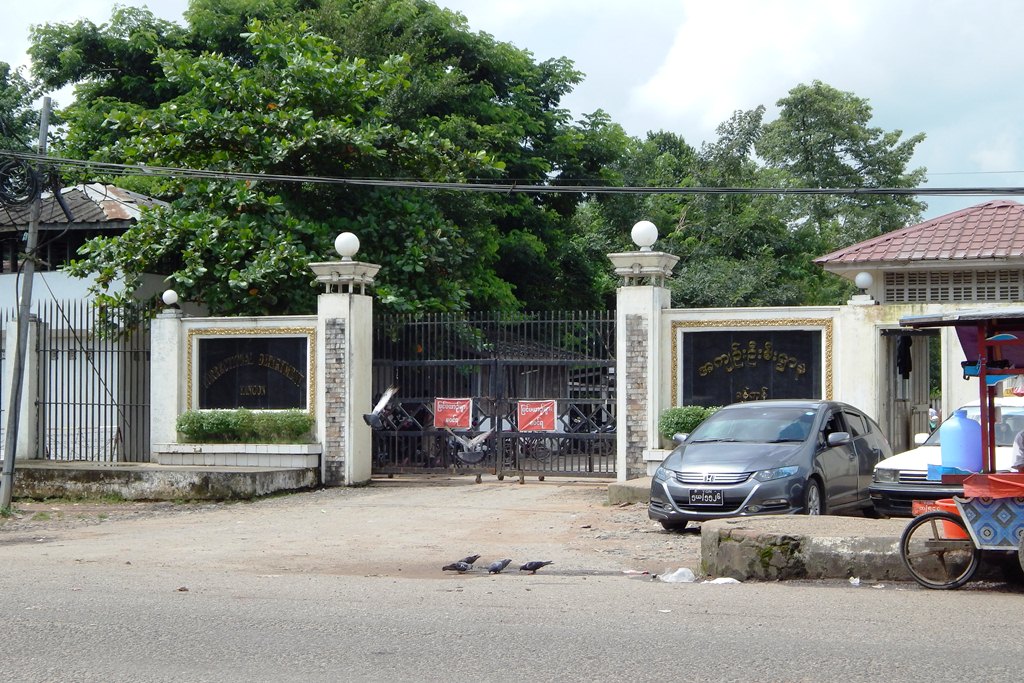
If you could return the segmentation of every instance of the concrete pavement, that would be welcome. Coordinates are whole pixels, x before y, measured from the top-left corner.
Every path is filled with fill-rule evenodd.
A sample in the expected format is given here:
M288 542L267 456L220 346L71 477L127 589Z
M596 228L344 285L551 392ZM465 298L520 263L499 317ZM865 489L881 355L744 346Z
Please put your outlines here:
M742 580L831 579L858 579L866 581L912 580L901 561L898 547L900 536L910 519L887 519L877 520L856 516L816 516L771 515L709 521L701 525L701 569L707 576L728 577ZM644 503L648 502L651 479L647 477L608 485L609 504Z

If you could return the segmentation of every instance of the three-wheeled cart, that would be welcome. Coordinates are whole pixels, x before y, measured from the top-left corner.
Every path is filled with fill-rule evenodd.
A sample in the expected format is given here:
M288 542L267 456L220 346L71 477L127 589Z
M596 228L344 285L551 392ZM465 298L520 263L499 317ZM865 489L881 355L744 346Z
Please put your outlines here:
M943 484L964 484L964 495L953 499L956 508L927 512L914 517L902 534L899 548L902 561L915 581L930 589L950 589L962 586L974 576L983 560L1007 562L1024 575L1024 473L997 473L995 465L995 398L999 382L1016 375L1024 375L1024 309L1009 308L951 312L902 318L899 324L911 328L954 327L966 358L963 364L965 377L977 377L979 381L982 469L980 473L966 475L942 473Z

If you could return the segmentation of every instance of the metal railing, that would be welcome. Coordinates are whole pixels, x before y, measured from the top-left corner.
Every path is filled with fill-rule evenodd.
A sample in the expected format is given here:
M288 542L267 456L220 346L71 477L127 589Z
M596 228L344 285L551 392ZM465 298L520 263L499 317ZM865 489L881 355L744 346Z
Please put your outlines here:
M505 473L532 473L583 476L615 476L615 316L614 311L591 312L549 312L524 314L410 315L379 316L374 325L374 397L397 385L397 395L381 410L374 434L374 471L378 473L451 469ZM435 399L470 399L472 407L468 429L448 431L435 427ZM554 418L540 431L523 431L517 417L519 401L552 401Z

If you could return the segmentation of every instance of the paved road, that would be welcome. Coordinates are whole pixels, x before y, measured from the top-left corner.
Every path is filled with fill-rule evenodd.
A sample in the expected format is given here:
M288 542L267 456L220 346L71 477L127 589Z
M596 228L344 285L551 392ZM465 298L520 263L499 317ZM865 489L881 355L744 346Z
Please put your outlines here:
M697 535L667 535L645 519L642 506L604 507L600 485L549 482L428 485L393 482L361 490L330 490L245 504L105 512L52 510L50 518L0 526L0 681L219 681L454 680L477 681L557 680L793 681L944 680L966 676L986 681L1019 679L1024 659L1018 643L1024 594L993 584L952 592L931 592L910 585L852 586L848 582L720 585L666 583L623 571L659 571L680 566L696 567ZM439 566L470 552L515 559L553 559L556 563L535 574L445 574Z

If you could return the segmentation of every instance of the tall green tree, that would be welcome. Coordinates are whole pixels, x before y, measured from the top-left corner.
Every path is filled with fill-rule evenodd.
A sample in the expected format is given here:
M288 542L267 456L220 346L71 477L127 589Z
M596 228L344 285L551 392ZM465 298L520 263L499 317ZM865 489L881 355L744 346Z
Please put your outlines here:
M216 312L279 313L312 309L315 294L306 264L328 254L334 234L354 228L363 238L369 258L388 255L392 273L380 291L383 299L399 308L445 309L464 305L468 287L493 287L491 271L466 255L472 247L436 207L405 191L361 189L346 186L207 179L185 181L169 208L155 210L122 236L92 239L69 270L76 275L99 271L101 286L115 277L125 277L130 291L144 272L170 272L173 285L187 298L205 303ZM223 55L164 50L159 54L163 74L180 95L154 109L111 112L108 125L122 134L104 153L123 162L269 175L339 175L357 178L417 176L426 179L457 177L461 169L493 167L494 163L484 152L462 150L440 136L402 129L388 122L383 102L406 81L411 66L402 58L393 58L372 69L364 61L342 58L329 40L288 24L264 25L254 20L246 37L255 60L247 67Z
M766 125L756 144L756 152L769 168L785 171L795 187L858 188L908 188L918 186L925 178L925 168L908 169L915 147L926 137L920 133L904 139L902 130L887 131L871 125L872 109L868 100L815 80L811 85L799 85L777 102L780 109L779 117ZM791 221L808 222L821 241L820 247L829 250L885 233L918 219L925 205L911 195L822 195L792 201Z
M175 161L211 168L258 168L260 172L396 179L475 180L541 184L600 177L605 166L620 154L625 137L618 126L597 115L575 123L558 102L582 77L565 58L537 63L529 52L468 29L464 18L424 0L191 0L185 29L173 30L142 12L115 15L110 24L97 27L84 23L46 27L35 34L40 73L52 87L78 82L77 99L70 109L66 147L73 155L115 161ZM270 193L283 199L278 209L293 219L322 226L315 231L354 229L363 240L365 256L382 262L379 291L386 305L395 309L536 308L595 305L604 272L571 243L576 196L457 194L304 187L299 201L294 190ZM400 79L371 93L373 116L353 119L357 127L370 117L383 129L402 131L446 154L442 165L403 154L372 155L355 145L318 146L318 154L282 154L248 157L250 144L227 144L248 134L225 135L226 118L239 117L237 97L216 78L237 76L227 66L255 73L265 68L265 51L241 35L250 20L320 35L333 56L376 72L404 65ZM209 126L211 137L224 141L216 152L188 137L189 153L172 135L172 127ZM180 71L188 59L209 64L216 54L224 64L206 80L183 78ZM95 41L111 59L129 55L115 77L88 59ZM194 186L133 181L170 199ZM307 239L308 258L329 258L328 241L322 234L314 245ZM173 104L178 116L195 106L198 113L191 125L159 113ZM273 136L278 131L259 119L248 124L254 135ZM221 259L227 273L243 272L228 251ZM64 52L83 60L74 70L61 65ZM299 149L304 131L293 130L288 145ZM196 101L192 88L221 99ZM220 297L224 313L234 310L230 297ZM85 258L98 266L99 244ZM143 83L137 94L128 85L134 78ZM188 198L182 197L173 210L185 210ZM284 112L298 98L278 102ZM310 64L291 64L290 69L311 69ZM302 106L318 111L308 96Z
M9 64L0 61L0 149L24 152L35 147L39 122L39 112L33 107L34 93L31 83L16 69L12 69Z

